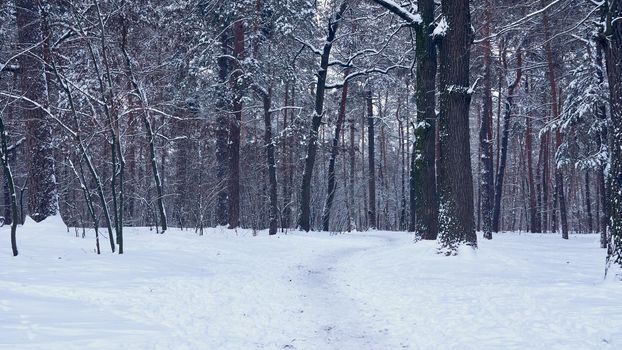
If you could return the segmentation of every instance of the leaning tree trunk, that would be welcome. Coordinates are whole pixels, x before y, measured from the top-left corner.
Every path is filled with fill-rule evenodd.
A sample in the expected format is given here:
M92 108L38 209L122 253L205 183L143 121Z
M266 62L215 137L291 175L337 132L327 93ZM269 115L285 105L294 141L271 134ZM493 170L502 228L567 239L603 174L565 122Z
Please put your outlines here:
M498 170L495 183L495 191L492 227L494 232L500 232L501 201L503 192L503 186L507 161L509 135L510 123L512 112L514 93L520 82L522 74L522 54L519 48L517 56L517 62L518 66L515 81L508 86L507 95L505 105L505 111L503 121L503 133L501 141L501 146ZM504 56L503 58L504 64L507 67Z
M128 76L134 92L141 104L143 124L144 124L149 148L152 172L157 193L157 202L161 228L161 233L164 234L168 227L167 222L167 217L163 200L164 197L162 180L157 165L157 156L155 146L155 135L150 120L151 118L147 102L147 98L140 87L134 73L131 60L125 46L126 44L126 29L124 26L122 44L121 46L127 68Z
M475 231L472 169L470 156L469 113L471 94L469 83L469 74L470 48L473 34L471 30L469 0L442 0L442 11L448 26L446 34L441 40L439 53L440 61L440 98L439 102L440 112L439 120L440 152L439 197L440 201L439 222L439 238L442 251L446 254L456 254L460 245L465 244L476 248L477 238Z
M607 261L607 272L612 279L622 280L622 63L622 19L622 0L611 0L603 6L609 5L606 15L604 37L607 71L607 76L609 84L609 93L611 108L611 128L608 133L610 154L609 185L610 190L609 195L610 201L608 206L609 214L609 235Z
M111 72L111 61L108 57L109 46L107 43L105 26L103 17L98 0L94 1L98 20L100 45L101 61L106 79L104 84L104 75L102 75L97 65L97 59L93 49L89 43L89 52L92 58L96 72L102 98L104 101L103 105L105 114L108 120L108 126L110 130L111 142L111 156L112 172L111 181L112 203L114 213L117 244L119 245L118 254L123 254L124 249L123 234L123 191L124 181L123 177L125 164L120 139L120 124L115 102L115 94L113 88L113 78ZM119 190L116 189L116 181L119 180Z
M101 253L100 247L99 236L99 221L96 213L94 207L92 197L90 191L87 187L86 179L81 165L80 166L81 170L79 174L70 158L67 158L69 165L80 184L81 190L82 190L89 214L93 222L93 226L95 234L96 242L96 253L99 254Z
M300 211L298 217L298 227L302 230L307 231L311 230L310 219L311 181L317 150L318 134L324 112L324 101L326 86L326 80L330 54L339 24L344 13L347 7L347 2L343 2L340 7L334 20L329 20L327 37L322 52L320 62L320 68L317 74L317 82L315 96L315 104L314 113L312 118L302 179L300 197Z
M338 116L335 128L335 132L331 147L331 150L329 162L327 183L328 182L327 194L322 216L322 225L323 231L329 231L330 215L336 189L335 170L335 165L339 150L339 140L345 119L348 88L348 82L345 80L342 90ZM344 79L349 74L349 70L346 69L344 73Z
M41 59L42 52L41 45L36 45L43 40L38 1L30 0L16 0L16 13L17 35L21 49L33 47L28 54L19 55L20 72L19 77L19 87L23 96L31 101L38 103L41 106L36 106L24 99L21 100L21 120L25 121L27 142L29 152L27 160L29 172L28 177L28 211L33 220L39 222L50 216L56 215L58 211L58 197L54 172L54 163L52 137L52 131L45 114L41 107L48 108L45 67Z

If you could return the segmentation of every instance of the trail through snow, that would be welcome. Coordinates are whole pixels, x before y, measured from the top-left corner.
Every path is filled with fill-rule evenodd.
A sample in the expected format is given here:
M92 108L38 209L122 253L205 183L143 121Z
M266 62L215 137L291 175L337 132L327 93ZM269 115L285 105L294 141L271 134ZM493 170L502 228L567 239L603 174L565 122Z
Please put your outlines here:
M94 254L92 237L76 238L72 229L69 233L57 218L39 224L27 223L19 232L20 257L10 257L9 245L0 245L0 350L8 349L419 349L619 349L622 344L622 284L602 283L603 251L599 249L597 235L573 236L566 242L553 235L497 235L493 241L481 241L478 253L467 252L455 258L436 255L434 242L414 242L411 234L391 232L375 232L331 235L322 233L253 236L249 230L210 229L205 236L173 229L159 236L145 228L127 228L126 255ZM8 228L0 228L0 242L8 242Z

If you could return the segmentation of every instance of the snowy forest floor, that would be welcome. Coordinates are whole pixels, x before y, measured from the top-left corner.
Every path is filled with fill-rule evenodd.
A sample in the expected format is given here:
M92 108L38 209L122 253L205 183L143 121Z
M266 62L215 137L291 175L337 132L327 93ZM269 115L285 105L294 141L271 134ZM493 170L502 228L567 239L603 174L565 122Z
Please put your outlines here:
M499 234L491 241L480 240L478 252L463 251L457 258L437 255L435 242L413 242L413 235L397 232L372 232L330 235L326 233L291 233L270 237L263 231L254 237L250 230L209 229L203 237L191 231L171 230L160 236L146 228L127 228L125 256L111 255L107 240L101 242L103 255L94 254L94 238L76 238L72 228L69 233L59 219L51 218L40 224L29 223L18 229L20 257L10 257L9 227L0 228L0 309L0 349L402 349L622 349L622 284L603 281L604 255L596 235L574 235L566 242L556 235Z

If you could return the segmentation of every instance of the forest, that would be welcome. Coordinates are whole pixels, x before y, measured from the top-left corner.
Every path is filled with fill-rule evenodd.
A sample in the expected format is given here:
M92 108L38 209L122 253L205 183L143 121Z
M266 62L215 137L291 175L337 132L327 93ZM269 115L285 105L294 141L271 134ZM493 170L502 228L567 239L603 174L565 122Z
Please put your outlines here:
M622 0L0 0L0 296L0 349L399 349L622 349L622 54Z
M568 232L600 232L602 248L609 247L609 260L622 265L621 70L621 6L619 1L542 0L538 1L370 1L248 0L242 1L174 0L111 1L2 0L0 38L4 225L21 224L27 215L37 222L59 213L70 227L92 227L109 241L110 249L123 253L123 227L154 226L163 234L169 227L192 228L201 234L206 227L269 229L269 233L296 228L337 232L374 229L412 231L421 239L439 240L440 248L451 255L461 243L476 247L476 230L489 240L499 231L556 232L568 239Z

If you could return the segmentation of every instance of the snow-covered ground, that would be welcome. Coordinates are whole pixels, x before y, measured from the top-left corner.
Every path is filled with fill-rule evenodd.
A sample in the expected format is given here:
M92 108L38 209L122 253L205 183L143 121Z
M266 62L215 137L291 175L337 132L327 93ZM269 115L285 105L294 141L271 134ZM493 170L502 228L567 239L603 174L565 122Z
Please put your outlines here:
M296 233L271 237L261 231L257 237L247 230L231 231L211 228L204 236L173 230L159 236L147 229L126 229L126 255L110 255L106 241L102 241L103 255L96 256L92 237L76 238L73 229L69 233L57 218L38 224L28 223L18 231L20 256L11 258L8 227L0 228L0 349L375 349L622 349L622 283L602 282L605 252L599 248L597 235L572 236L567 242L554 235L506 234L481 243L477 253L467 251L455 258L436 255L434 242L413 242L413 237L407 233L375 232L330 235L325 233Z

